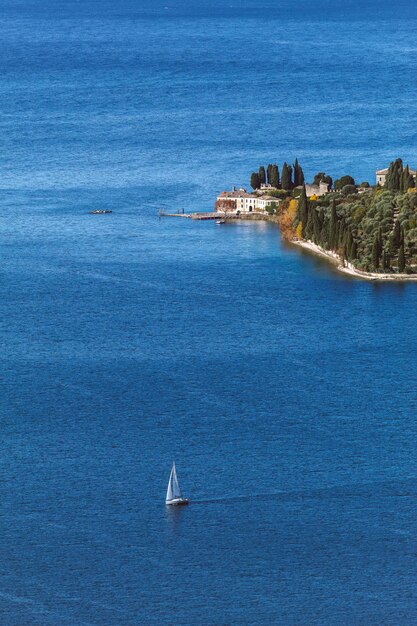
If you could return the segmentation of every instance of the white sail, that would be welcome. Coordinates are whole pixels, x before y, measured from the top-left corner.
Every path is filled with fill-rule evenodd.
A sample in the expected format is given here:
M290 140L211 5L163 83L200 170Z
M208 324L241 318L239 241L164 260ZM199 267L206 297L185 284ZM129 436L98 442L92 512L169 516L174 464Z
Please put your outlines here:
M166 502L170 501L177 498L181 498L181 493L176 472L175 463L174 461L172 468L168 484L167 492L166 497Z

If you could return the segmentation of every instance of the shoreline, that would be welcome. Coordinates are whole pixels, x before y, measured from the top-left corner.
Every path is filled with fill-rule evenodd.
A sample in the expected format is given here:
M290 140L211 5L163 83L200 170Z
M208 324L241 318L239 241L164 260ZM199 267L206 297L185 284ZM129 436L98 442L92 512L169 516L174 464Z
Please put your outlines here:
M366 272L355 268L352 264L345 261L345 265L341 266L341 260L340 256L333 252L325 250L316 244L310 241L300 240L292 240L284 239L287 243L304 249L313 254L320 256L333 264L339 272L349 276L372 282L378 281L385 282L389 281L404 282L417 282L417 274L402 274ZM240 219L245 219L249 221L263 220L277 224L279 226L279 219L275 216L262 215L258 214L254 214L250 216L240 216Z
M365 280L372 281L417 281L417 275L407 274L375 273L362 271L355 268L351 263L345 262L346 264L342 267L340 256L333 252L325 250L311 241L297 240L287 242L289 243L307 250L312 253L325 258L331 262L332 262L338 271L344 274Z

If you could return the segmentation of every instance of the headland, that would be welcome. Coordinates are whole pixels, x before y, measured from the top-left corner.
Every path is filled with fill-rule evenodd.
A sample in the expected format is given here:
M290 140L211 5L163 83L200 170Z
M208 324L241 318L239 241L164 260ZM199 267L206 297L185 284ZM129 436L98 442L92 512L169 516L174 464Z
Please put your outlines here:
M277 165L271 163L266 169L262 166L251 177L252 193L241 187L223 192L216 198L214 214L226 220L239 219L261 219L277 223L285 240L310 252L326 258L345 274L372 281L417 281L417 210L416 171L398 159L387 168L376 171L375 185L370 185L367 181L357 184L351 175L346 175L334 181L324 171L316 174L312 183L305 182L303 171L297 159L292 166L285 163L280 171Z

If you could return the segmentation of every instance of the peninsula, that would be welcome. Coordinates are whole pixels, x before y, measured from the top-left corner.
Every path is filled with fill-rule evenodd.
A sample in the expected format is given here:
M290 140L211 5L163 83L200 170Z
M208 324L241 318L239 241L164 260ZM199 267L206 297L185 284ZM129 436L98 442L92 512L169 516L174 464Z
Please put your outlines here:
M375 185L371 186L368 182L357 183L349 174L333 182L332 178L324 172L318 172L312 184L305 183L303 171L297 160L292 166L284 163L280 173L278 166L271 163L266 169L261 166L251 177L252 193L242 188L224 192L217 197L214 211L227 219L263 219L278 223L283 237L287 241L323 256L335 263L340 271L369 280L417 280L417 209L416 172L398 158L388 168L377 171Z

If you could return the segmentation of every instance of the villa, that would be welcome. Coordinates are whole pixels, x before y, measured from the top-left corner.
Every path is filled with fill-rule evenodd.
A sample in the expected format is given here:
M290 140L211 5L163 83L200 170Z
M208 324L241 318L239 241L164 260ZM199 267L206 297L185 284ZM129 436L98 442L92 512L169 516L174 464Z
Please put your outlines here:
M237 189L233 186L232 191L224 191L216 198L215 209L218 212L242 213L259 212L266 213L266 207L274 203L279 204L280 200L272 196L247 192L246 189L242 188Z

